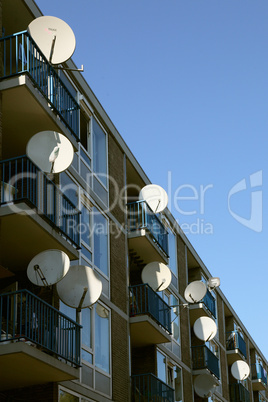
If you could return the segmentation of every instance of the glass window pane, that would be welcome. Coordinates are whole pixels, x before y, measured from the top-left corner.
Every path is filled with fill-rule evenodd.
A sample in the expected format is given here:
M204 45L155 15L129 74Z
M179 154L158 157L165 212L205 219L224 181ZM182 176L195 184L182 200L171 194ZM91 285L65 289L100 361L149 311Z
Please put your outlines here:
M82 327L83 325L82 332L82 344L86 345L87 347L92 348L92 344L91 327L92 329L91 320L91 310L88 308L84 309L82 309Z
M82 383L83 383L93 388L93 369L89 367L88 366L83 364L82 367Z
M107 185L107 160L106 139L106 135L99 125L94 119L93 122L93 169L96 174L98 174L99 179L103 182L104 185Z
M175 341L179 343L180 341L180 328L179 311L179 307L173 307L171 310L171 314L172 330L172 334ZM171 305L174 306L178 306L179 302L179 300L173 295L171 295Z
M91 364L93 364L93 358L92 354L83 349L82 348L81 356L82 360L84 360Z
M177 277L178 276L177 269L177 261L176 242L176 237L172 231L170 229L169 232L168 236L169 254L169 267L174 275Z
M108 373L110 372L110 336L109 315L109 311L98 303L95 310L95 365L99 368Z
M96 371L95 376L95 382L96 390L108 395L110 394L110 378Z
M164 355L158 351L157 352L157 377L161 380L166 383L166 359Z
M95 208L94 209L94 263L104 274L108 276L108 223L106 218Z
M76 321L76 309L70 307L65 304L61 301L60 302L60 312L61 312L67 316L69 318L75 321Z
M82 203L81 214L81 219L80 230L81 240L83 240L91 249L91 238L90 233L91 235L90 227L91 229L91 217L90 212Z
M177 367L174 367L174 373L175 391L175 402L181 402L182 400L182 372L181 368Z
M61 190L66 197L68 197L71 202L77 207L78 205L78 188L77 186L69 176L64 172L63 171L60 175L60 184Z
M79 398L78 397L67 392L62 390L60 390L59 393L59 401L62 402L79 402Z

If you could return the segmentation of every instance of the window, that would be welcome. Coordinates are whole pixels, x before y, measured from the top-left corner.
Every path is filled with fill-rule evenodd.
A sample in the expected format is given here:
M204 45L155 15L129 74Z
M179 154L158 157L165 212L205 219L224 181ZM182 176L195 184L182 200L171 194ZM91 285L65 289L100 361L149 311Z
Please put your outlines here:
M172 337L172 341L164 345L173 352L176 356L181 357L180 340L180 328L179 307L179 299L171 293L170 294L167 290L165 291L164 291L162 296L165 302L170 306L177 306L171 308L171 321Z
M95 304L92 308L83 309L81 313L81 323L83 327L82 332L82 371L81 382L86 385L106 395L110 395L111 391L111 354L110 345L111 341L110 320L110 312L101 302Z
M103 184L107 188L107 154L106 137L105 133L95 119L93 119L93 156L94 154L93 163L93 170L96 174L98 178Z
M100 213L97 208L93 208L94 232L94 265L108 277L109 276L108 267L108 221L105 216Z
M162 353L158 350L157 351L157 377L162 381L167 384L172 388L175 390L175 402L181 402L182 400L182 369L178 366L169 361L168 357Z
M177 257L177 243L176 236L170 228L168 228L168 235L169 263L168 265L171 271L172 275L172 282L171 282L176 289L178 288L178 276Z

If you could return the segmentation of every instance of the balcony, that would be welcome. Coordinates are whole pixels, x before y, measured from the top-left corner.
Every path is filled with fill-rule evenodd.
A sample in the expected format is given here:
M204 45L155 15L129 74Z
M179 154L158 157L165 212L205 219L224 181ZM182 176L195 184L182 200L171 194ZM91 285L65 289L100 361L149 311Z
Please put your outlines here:
M80 213L72 203L44 173L26 156L11 159L0 162L0 208L2 241L1 242L1 265L8 267L11 270L24 269L33 257L40 252L50 248L58 248L67 253L71 260L77 258L80 239L79 234L76 229L80 219ZM14 254L14 245L16 245L16 251Z
M157 216L153 212L145 201L138 201L127 204L128 216L128 239L130 252L130 256L134 256L144 263L148 263L154 261L159 261L165 263L168 261L168 233L164 226Z
M196 375L205 373L208 371L219 379L220 377L219 364L219 360L216 356L208 347L204 345L199 345L201 346L193 346L192 349L192 369L197 372L193 373Z
M246 344L240 333L237 331L231 331L226 333L226 343L227 357L228 363L229 365L233 364L236 360L240 360L247 357Z
M3 157L11 157L26 152L20 148L18 150L19 145L23 145L25 150L25 145L31 136L37 132L44 130L53 130L62 132L75 143L79 138L79 105L59 76L55 69L52 67L26 30L7 37L2 37L0 41L2 52L2 75L0 78L0 88L3 98L3 132L8 134L12 132L12 138L16 138L12 145L17 147L16 152L12 154L8 144L4 142L3 147L7 153ZM16 122L13 117L16 113Z
M21 290L14 292L0 295L0 331L1 335L0 344L0 373L1 379L0 386L0 390L23 387L50 382L56 382L79 378L80 354L80 334L81 326L27 290Z
M216 318L216 301L210 291L207 291L206 294L202 300L198 303L191 304L189 305L190 311L190 321L191 325L193 325L195 321L199 318L203 316L207 316Z
M143 285L131 286L130 289L130 322L131 344L135 347L139 347L154 344L165 343L171 341L171 309L167 303L147 284L141 284Z
M132 395L131 400L134 402L141 402L145 401L152 402L174 402L175 400L174 393L174 389L172 388L152 374L143 374L139 375L132 375Z
M251 365L251 372L252 386L253 390L262 391L260 390L265 390L267 386L267 373L260 363L256 363Z
M243 383L234 383L229 385L230 401L231 402L250 402L250 394L248 390L241 384Z

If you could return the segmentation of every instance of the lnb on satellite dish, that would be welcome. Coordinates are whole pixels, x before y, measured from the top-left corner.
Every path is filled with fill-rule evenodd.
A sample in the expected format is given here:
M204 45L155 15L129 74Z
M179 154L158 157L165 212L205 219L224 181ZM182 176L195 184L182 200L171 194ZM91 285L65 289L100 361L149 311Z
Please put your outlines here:
M74 154L73 146L69 140L64 135L54 131L43 131L34 135L28 142L26 149L27 156L43 171L47 173L59 173L65 170L69 167L72 162Z
M216 289L215 288L220 286L220 278L218 277L212 277L207 280L207 285L210 290Z
M154 184L150 184L142 188L139 194L139 200L143 200L146 201L149 206L154 213L159 213L161 212L167 207L168 203L168 196L166 192L161 186Z
M70 265L70 261L68 256L63 251L55 249L50 249L40 253L33 258L30 262L27 268L27 275L30 281L34 284L38 286L50 286L60 281L68 272Z
M172 277L169 267L164 264L160 262L151 262L146 265L143 269L141 274L142 282L144 283L148 283L149 285L154 291L159 292L164 290L165 289L170 285Z
M76 45L75 35L70 27L67 23L60 19L56 17L50 16L42 16L33 20L28 26L28 31L49 62L52 64L60 64L66 61L73 55Z
M184 296L187 302L192 303L197 303L203 299L206 294L207 290L207 287L205 283L201 281L192 281L186 288L184 294Z
M89 307L95 303L96 303L100 296L102 291L102 283L99 275L91 268L87 266L81 265L77 265L75 266L71 266L69 270L67 275L56 285L57 291L60 298L65 304L76 309L80 310L84 308Z

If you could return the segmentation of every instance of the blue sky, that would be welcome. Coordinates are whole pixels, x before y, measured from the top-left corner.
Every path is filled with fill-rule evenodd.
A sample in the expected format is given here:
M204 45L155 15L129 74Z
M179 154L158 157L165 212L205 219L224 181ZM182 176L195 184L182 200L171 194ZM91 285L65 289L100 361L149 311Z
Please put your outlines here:
M76 36L77 44L73 59L78 66L84 64L84 76L121 134L152 182L160 185L170 192L170 181L171 189L170 208L174 216L185 229L188 237L213 276L220 276L222 290L264 354L268 358L266 309L267 276L267 191L268 79L268 32L267 28L268 12L268 0L127 0L38 0L37 4L45 15L52 15L63 19L71 26ZM183 196L192 198L183 200Z

